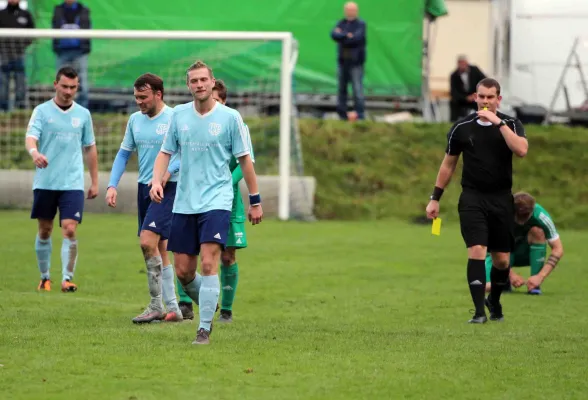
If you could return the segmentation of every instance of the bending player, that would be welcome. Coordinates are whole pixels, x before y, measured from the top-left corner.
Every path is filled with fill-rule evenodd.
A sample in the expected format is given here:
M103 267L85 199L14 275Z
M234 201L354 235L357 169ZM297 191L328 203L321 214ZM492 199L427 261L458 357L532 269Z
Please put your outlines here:
M156 202L164 202L165 196L162 184L162 178L169 165L170 155L180 151L181 157L177 197L174 202L172 224L168 247L174 254L176 273L184 290L199 307L200 322L194 344L208 344L214 315L220 292L218 273L221 253L225 248L230 225L230 217L233 199L233 189L229 166L232 155L239 160L250 195L249 219L254 225L261 222L263 214L256 176L250 154L248 133L238 112L217 102L212 96L215 80L211 69L199 60L187 69L186 83L195 101L175 106L169 130L155 164L151 197ZM198 255L200 256L202 276L196 274Z
M222 292L219 322L232 322L232 308L237 288L239 276L239 267L236 260L236 250L246 248L247 242L245 227L246 218L243 200L239 188L239 183L243 178L242 170L237 159L233 156L230 161L229 167L232 175L233 197L229 231L225 250L221 254L221 267L220 283ZM185 319L193 319L194 316L191 298L182 290L181 284L178 279L178 292L180 299L180 307ZM227 90L226 86L222 80L216 80L212 93L212 97L217 101L224 105L226 104L227 94ZM174 166L170 165L170 170L175 171L179 170L179 160L175 160ZM250 139L249 144L251 153L250 155L253 163L255 162L254 158L252 145Z
M62 275L61 292L74 292L78 288L72 281L76 267L78 255L77 227L82 221L84 205L84 166L82 148L85 155L92 182L87 193L87 199L94 199L98 194L98 163L92 119L89 110L74 102L74 98L79 86L78 73L72 67L65 67L58 70L54 83L55 97L35 108L30 118L26 134L25 145L36 167L33 186L34 199L30 218L38 220L38 232L35 243L36 256L41 279L37 290L51 291L50 266L52 247L51 235L53 230L53 222L58 209L63 240L61 249Z
M514 195L515 213L515 247L510 257L511 267L530 266L530 276L527 281L510 268L510 284L516 288L526 284L527 286L528 294L537 295L541 294L541 285L554 269L563 256L563 245L550 214L528 193L520 192ZM486 275L489 276L492 265L491 255L486 255ZM547 243L552 250L550 256L546 259ZM486 291L490 292L490 283L486 284Z
M117 199L117 187L132 152L138 151L139 171L137 198L140 245L147 268L148 284L151 301L143 313L133 318L133 323L147 323L164 319L171 322L184 320L176 299L173 269L167 251L167 242L171 225L172 209L176 191L177 174L166 173L162 181L165 199L159 203L152 203L149 195L154 163L168 129L173 110L164 103L164 85L161 77L148 73L140 76L134 83L134 96L140 110L130 116L121 146L113 164L105 201L111 207L116 207ZM168 312L164 316L163 303L165 303ZM178 155L174 155L174 161Z

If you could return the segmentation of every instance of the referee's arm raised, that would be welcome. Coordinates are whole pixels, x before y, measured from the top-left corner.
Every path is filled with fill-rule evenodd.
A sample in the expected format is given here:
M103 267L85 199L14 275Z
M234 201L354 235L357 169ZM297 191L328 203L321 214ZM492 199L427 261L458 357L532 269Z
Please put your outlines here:
M499 116L492 112L487 110L482 110L477 113L480 118L485 118L492 123L500 127L500 130L507 145L514 154L521 158L526 156L528 149L528 143L522 123L517 119L502 120Z

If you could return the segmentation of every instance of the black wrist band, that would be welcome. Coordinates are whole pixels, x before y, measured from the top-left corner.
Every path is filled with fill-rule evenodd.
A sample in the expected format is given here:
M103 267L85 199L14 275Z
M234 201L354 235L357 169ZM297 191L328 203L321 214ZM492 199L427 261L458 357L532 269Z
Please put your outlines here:
M432 200L434 200L439 201L441 198L445 190L439 187L435 186L432 194L430 198Z

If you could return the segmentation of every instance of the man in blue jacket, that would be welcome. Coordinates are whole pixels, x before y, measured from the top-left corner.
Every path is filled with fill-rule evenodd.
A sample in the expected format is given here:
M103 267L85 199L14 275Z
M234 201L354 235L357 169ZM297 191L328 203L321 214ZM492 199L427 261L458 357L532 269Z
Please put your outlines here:
M337 112L342 120L348 120L347 107L347 86L351 82L353 93L355 110L357 114L357 119L365 119L364 106L363 83L364 65L366 58L366 22L358 18L358 7L356 3L352 2L347 2L344 7L345 18L339 21L331 33L332 39L337 42L338 48L338 97Z
M63 39L53 39L53 50L57 57L57 69L67 65L73 67L78 73L80 86L76 102L86 108L88 108L88 58L91 48L90 39L64 38ZM52 25L53 29L91 29L90 10L76 0L64 0L63 3L55 6L52 20Z

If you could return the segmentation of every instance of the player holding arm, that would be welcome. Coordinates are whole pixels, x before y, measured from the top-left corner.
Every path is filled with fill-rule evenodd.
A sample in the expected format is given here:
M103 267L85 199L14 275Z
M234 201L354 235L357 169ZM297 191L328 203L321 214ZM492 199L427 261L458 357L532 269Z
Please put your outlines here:
M173 268L167 250L167 244L171 223L172 208L176 190L177 173L165 172L161 183L164 188L165 200L159 203L152 203L149 195L150 185L153 175L153 166L167 132L173 110L164 103L164 84L161 78L153 74L147 73L138 77L134 84L134 96L140 110L130 116L122 144L113 164L106 196L106 202L111 207L116 207L117 199L117 187L126 167L129 158L134 151L138 152L139 171L137 197L138 213L138 234L140 238L140 245L147 268L148 284L151 301L143 313L133 318L133 323L147 323L164 319L169 322L182 321L183 317L176 300ZM164 302L168 312L164 315L163 304ZM173 156L174 162L178 156Z
M53 229L53 222L58 210L61 230L63 238L61 250L62 272L61 292L74 292L78 287L72 282L77 262L78 252L78 242L76 236L77 227L82 221L84 205L84 152L92 183L87 193L87 199L94 199L98 194L98 161L92 119L89 111L73 101L79 86L78 73L72 67L65 67L58 70L54 83L55 97L35 108L31 116L26 135L25 145L36 167L33 186L34 197L31 218L38 220L38 231L35 243L35 248L41 279L37 290L51 290L50 267L52 248L51 236Z
M215 81L211 68L199 61L190 66L187 71L187 85L195 101L175 107L170 129L155 163L153 183L150 193L154 202L162 202L165 198L162 183L162 178L169 165L171 153L181 152L178 188L173 208L172 224L168 247L174 254L176 273L184 290L199 307L200 322L194 344L208 344L214 315L220 292L218 272L221 254L225 250L230 224L230 217L233 199L232 179L229 166L232 155L239 160L250 195L249 220L254 224L260 223L263 215L254 167L250 156L249 139L241 117L238 112L215 101L211 94ZM202 276L196 274L198 256L200 256Z
M564 252L562 242L551 216L541 205L537 204L533 196L524 192L519 192L514 195L515 215L515 246L510 259L511 267L517 267L530 266L530 276L526 282L523 277L511 270L510 275L510 284L516 288L526 284L528 294L538 295L542 293L540 287L546 277L550 275L563 256ZM491 256L486 256L486 272L488 276L492 265ZM546 258L548 244L551 249L550 257ZM491 285L487 285L488 292Z
M239 183L243 178L243 173L238 161L235 157L231 157L229 167L231 171L233 190L233 200L230 221L230 225L226 248L221 255L221 273L220 277L222 294L219 322L232 322L232 308L237 289L239 274L239 268L236 258L236 250L246 248L247 246L247 240L245 228L245 223L246 219L243 200L239 188ZM180 307L185 319L193 319L192 299L182 290L180 282L178 280L178 292L180 299ZM227 88L222 80L216 80L212 93L214 99L224 105L226 104L227 94ZM249 145L251 152L251 160L255 162L248 128L246 127L249 138ZM175 165L169 169L179 169L179 163L177 160Z

